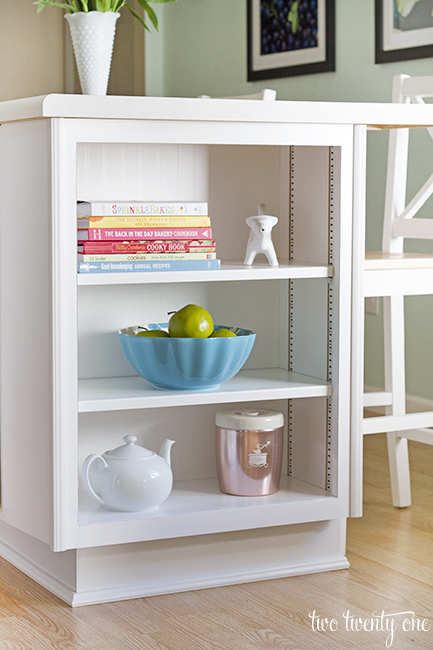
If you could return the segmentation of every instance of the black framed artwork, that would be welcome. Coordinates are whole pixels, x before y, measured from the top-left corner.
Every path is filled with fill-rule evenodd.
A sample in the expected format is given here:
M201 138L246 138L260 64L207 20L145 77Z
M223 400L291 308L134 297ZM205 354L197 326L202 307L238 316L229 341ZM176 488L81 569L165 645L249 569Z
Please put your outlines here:
M375 63L383 63L421 58L433 57L433 0L375 0Z
M247 0L248 52L248 81L333 71L335 70L335 0Z

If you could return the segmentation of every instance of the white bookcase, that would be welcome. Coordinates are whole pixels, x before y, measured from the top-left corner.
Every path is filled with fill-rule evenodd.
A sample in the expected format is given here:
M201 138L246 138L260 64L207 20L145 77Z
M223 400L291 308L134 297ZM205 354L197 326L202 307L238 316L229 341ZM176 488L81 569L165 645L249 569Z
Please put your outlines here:
M77 605L346 567L344 544L345 519L349 514L351 383L352 237L354 187L363 192L362 182L354 185L354 120L351 115L302 111L299 103L226 100L99 97L53 95L0 104L1 330L1 479L0 554L72 605ZM76 275L76 200L170 200L208 201L221 271ZM235 378L213 391L168 391L156 389L134 374L121 350L116 330L129 325L167 320L167 314L192 301L209 309L216 323L242 326L258 333L254 349L244 369ZM286 424L285 457L280 491L269 497L233 497L218 492L214 451L214 423L216 410L254 402L284 411ZM177 440L171 455L175 489L158 511L129 514L104 511L85 494L79 473L85 456L117 447L127 433L137 435L138 443L157 451L165 437ZM248 234L245 218L257 213L259 203L280 219L272 234L281 266L272 269L263 257L251 269L242 265Z

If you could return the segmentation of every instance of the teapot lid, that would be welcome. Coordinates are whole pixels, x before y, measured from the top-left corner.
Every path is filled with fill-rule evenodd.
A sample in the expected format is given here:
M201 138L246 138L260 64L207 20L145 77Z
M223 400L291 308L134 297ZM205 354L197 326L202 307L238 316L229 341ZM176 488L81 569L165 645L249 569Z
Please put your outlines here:
M126 444L122 445L117 448L110 451L106 452L106 455L111 457L127 459L140 459L147 458L155 454L151 451L141 446L134 444L138 438L132 435L128 435L123 438Z

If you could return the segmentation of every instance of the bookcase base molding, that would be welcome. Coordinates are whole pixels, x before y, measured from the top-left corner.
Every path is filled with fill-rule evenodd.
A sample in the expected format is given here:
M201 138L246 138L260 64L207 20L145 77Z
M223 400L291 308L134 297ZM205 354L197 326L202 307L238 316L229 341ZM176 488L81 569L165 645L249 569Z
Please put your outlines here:
M72 550L54 554L44 543L4 524L0 526L0 556L52 593L73 607L252 582L350 568L344 553L346 519L228 533Z

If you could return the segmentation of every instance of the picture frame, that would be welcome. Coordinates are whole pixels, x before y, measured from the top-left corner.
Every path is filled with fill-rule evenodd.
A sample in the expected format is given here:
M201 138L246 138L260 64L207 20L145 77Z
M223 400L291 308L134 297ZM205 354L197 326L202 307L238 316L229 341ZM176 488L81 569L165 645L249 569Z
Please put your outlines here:
M247 0L248 60L248 81L252 81L282 77L335 71L335 0ZM278 32L277 39L274 35Z
M433 57L433 0L375 0L375 63L384 63L422 58Z

